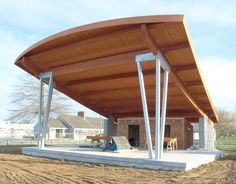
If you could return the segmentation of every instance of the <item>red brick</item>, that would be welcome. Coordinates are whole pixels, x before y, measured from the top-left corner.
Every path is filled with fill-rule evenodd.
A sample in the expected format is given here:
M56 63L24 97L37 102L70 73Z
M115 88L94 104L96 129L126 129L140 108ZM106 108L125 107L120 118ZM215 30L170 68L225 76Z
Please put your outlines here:
M170 125L170 137L176 137L178 142L178 148L181 149L185 149L191 146L193 142L193 129L191 124L189 123L184 119L175 119L171 118L173 119L167 119L166 121L166 125ZM143 118L138 118L130 119L132 118L128 118L126 119L120 119L118 120L117 133L118 136L126 136L128 139L128 126L131 125L139 125L139 142L140 146L145 146L145 142L146 137L145 132L144 122ZM150 118L150 126L152 138L153 141L155 138L155 120L154 118Z

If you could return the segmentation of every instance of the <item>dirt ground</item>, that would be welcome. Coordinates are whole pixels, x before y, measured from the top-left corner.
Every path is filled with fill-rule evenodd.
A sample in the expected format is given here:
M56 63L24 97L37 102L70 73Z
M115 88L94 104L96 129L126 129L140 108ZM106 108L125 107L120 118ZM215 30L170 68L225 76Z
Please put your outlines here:
M23 183L35 184L38 183L91 183L130 183L128 184L136 183L210 183L236 183L236 151L231 152L227 152L225 157L212 163L204 165L200 167L187 172L156 171L152 170L121 167L98 164L99 165L85 163L51 159L41 158L26 156L20 154L20 149L16 150L4 150L0 149L0 184Z

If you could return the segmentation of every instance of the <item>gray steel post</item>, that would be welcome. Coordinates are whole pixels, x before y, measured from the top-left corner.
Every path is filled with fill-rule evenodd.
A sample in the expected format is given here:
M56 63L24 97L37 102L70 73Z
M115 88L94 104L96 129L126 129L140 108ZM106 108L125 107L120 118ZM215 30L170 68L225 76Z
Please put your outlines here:
M153 156L152 143L150 129L149 118L147 105L145 89L143 76L141 63L139 62L137 62L138 73L140 88L141 97L142 101L142 104L144 116L145 125L146 137L147 142L148 146L149 158L152 159L153 159Z
M151 61L156 60L156 107L155 138L155 142L156 146L155 151L155 158L159 160L161 158L163 151L164 133L165 129L166 111L167 92L168 88L168 74L170 70L170 67L168 63L165 58L159 50L157 56L152 53L141 54L136 56L136 59L138 70L140 87L142 102L144 117L145 123L146 137L148 145L149 155L150 158L153 158L152 145L150 129L148 113L147 106L145 90L143 76L141 62L147 62ZM162 101L162 108L161 119L160 116L160 80L161 67L163 68L164 72L164 83Z
M42 109L42 88L43 84L42 86L43 81L41 77L39 83L39 100L38 115L38 135L37 139L38 137L37 146L39 148L41 148L41 135L42 123L41 119Z
M48 123L49 113L51 105L52 96L53 90L53 77L52 72L49 77L48 92L46 104L46 107L44 117L43 126L42 131L43 129L42 143L41 148L43 149L45 145L46 131L46 130Z
M156 104L155 121L155 159L159 160L160 144L161 140L160 142L160 88L161 66L160 59L158 58L156 58L156 99L155 106Z
M161 147L160 154L159 158L162 159L163 153L164 137L165 129L166 113L167 96L168 88L168 75L169 73L166 69L164 72L164 76L163 91L162 102L162 106L161 123Z

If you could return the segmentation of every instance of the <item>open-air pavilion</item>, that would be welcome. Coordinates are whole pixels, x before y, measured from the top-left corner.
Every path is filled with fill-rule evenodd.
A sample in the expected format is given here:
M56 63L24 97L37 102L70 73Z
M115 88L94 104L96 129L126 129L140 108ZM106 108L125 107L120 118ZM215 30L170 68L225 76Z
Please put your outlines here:
M44 147L44 128L47 124L53 89L54 88L94 111L108 118L109 121L115 121L119 118L132 117L144 117L146 137L149 150L137 156L130 156L131 160L130 166L142 166L148 168L171 169L171 165L174 170L186 170L219 157L221 153L212 151L214 146L211 137L214 137L214 124L219 120L207 90L183 15L170 15L166 16L150 16L126 18L106 21L85 25L64 31L47 38L35 44L22 53L16 60L15 64L34 76L40 79L40 91L39 114L41 114L42 104L42 82L49 83L48 97L44 117L39 116L39 135L38 148L23 148L23 153L27 154L86 161L125 165L126 161L118 160L124 157L129 158L128 153L121 156L101 154L96 155L75 149L71 150L60 148L54 149ZM194 162L199 164L186 167L187 163L180 169L173 167L174 159L168 160L169 156L163 155L163 146L166 117L182 117L191 122L198 122L200 129L200 148L205 149L201 153L189 151L190 157L185 162ZM150 132L149 117L155 117L155 152L153 148ZM197 158L198 154L206 155L205 160ZM189 152L178 152L173 158ZM180 159L180 163L185 163L184 159Z

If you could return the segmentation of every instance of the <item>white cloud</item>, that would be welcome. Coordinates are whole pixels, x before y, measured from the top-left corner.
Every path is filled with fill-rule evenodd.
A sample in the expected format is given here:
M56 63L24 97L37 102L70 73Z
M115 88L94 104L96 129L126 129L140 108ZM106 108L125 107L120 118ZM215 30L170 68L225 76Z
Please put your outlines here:
M10 99L9 97L11 89L12 84L16 81L17 75L24 73L14 65L14 62L19 53L23 51L26 47L26 45L22 42L14 38L13 34L9 31L0 30L0 49L1 53L0 62L0 71L1 69L0 78L1 83L0 88L0 119L2 119L6 118L7 112L9 108L9 103Z
M0 71L1 69L0 78L1 83L0 88L0 120L3 119L7 118L9 108L10 109L11 108L10 103L11 99L10 96L13 89L13 86L19 82L19 76L23 75L25 72L14 65L14 62L18 55L22 52L29 46L26 42L30 42L32 38L28 35L27 40L23 41L18 39L17 35L12 34L12 32L8 31L0 30L0 49L1 53L0 62ZM78 111L87 111L86 115L94 116L98 116L98 114L97 114L85 107L72 100L69 100L69 104L71 105L72 109L75 113ZM33 39L35 38L33 35Z
M192 19L192 21L205 22L212 23L219 26L236 26L236 22L235 15L236 11L235 6L236 2L235 0L229 1L231 2L226 3L226 1L220 0L210 0L208 1L189 1L189 8L185 7L186 8L186 12L189 17L189 19Z
M2 72L11 72L15 66L13 64L17 56L22 52L28 47L27 43L23 40L21 42L20 38L16 37L15 36L11 31L12 30L2 30L4 29L0 30L0 49L1 53L0 62L0 67L2 70Z
M174 1L148 0L123 0L119 1L101 0L92 0L82 1L72 0L68 1L58 0L51 1L43 0L39 1L27 0L15 1L9 0L7 1L1 1L0 5L1 9L0 13L1 17L0 22L17 25L29 29L37 29L35 28L47 29L55 27L63 28L70 25L74 26L101 20L121 17L147 15L154 14L185 14L188 20L191 22L211 23L216 25L229 26L236 26L236 21L235 17L236 11L235 7L236 1L232 0L229 4L222 0L196 1Z
M206 82L211 97L212 97L213 101L217 107L221 107L230 109L235 111L236 107L236 71L235 73L236 65L236 60L230 60L222 58L212 57L207 57L209 58L204 58L200 59L200 62L203 73L204 78Z
M209 34L198 37L194 39L193 40L194 45L196 45L199 49L207 51L209 50L213 50L222 48L224 46L224 42L226 39L227 35L221 34L223 33L215 32L210 34Z

